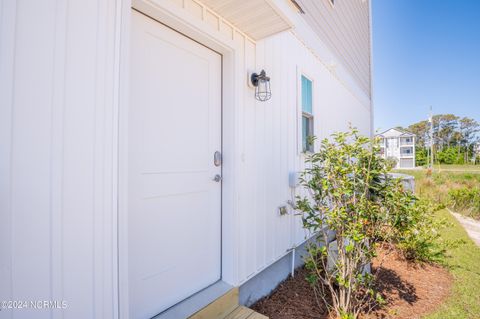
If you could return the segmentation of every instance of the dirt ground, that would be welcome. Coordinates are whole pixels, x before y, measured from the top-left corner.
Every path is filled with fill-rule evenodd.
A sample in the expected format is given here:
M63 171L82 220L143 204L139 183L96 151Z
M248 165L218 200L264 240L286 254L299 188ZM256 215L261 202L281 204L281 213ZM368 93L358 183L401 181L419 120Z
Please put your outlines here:
M373 271L377 271L377 289L384 297L387 303L384 307L368 315L364 314L361 318L376 319L416 319L435 310L449 295L453 279L447 271L439 266L431 265L418 266L402 259L394 252L387 255L382 249L373 264ZM264 298L250 308L267 316L271 319L324 319L331 318L320 300L317 302L312 289L305 279L307 273L305 269L298 269L294 278L290 278L278 286L272 294ZM381 259L383 261L382 265L378 266Z

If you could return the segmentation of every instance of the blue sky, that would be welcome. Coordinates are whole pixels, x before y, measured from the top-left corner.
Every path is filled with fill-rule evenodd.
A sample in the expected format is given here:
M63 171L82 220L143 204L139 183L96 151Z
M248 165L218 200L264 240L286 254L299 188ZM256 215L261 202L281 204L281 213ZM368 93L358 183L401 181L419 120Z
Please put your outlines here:
M406 126L427 118L430 104L432 105L434 114L451 113L461 116L468 116L480 121L480 0L372 0L373 34L375 129L385 129L396 126Z

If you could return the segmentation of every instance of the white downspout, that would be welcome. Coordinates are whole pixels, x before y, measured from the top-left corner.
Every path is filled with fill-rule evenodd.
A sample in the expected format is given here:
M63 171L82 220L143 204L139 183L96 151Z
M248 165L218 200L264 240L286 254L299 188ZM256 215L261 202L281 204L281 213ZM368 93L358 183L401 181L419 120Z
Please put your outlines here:
M292 279L294 277L295 263L295 247L293 247L292 250L292 256L291 271L291 275Z
M295 210L295 207L296 189L299 183L299 173L297 172L293 172L295 173L290 173L289 178L289 184L291 192L291 198L292 199L287 202L291 209ZM293 247L290 250L292 254L291 263L291 275L292 279L294 277L295 265L295 254L296 246L294 242L295 234L295 229L291 224L290 226L290 233L291 231L290 238L291 238L293 243ZM290 217L290 218L294 218L295 214L293 212Z

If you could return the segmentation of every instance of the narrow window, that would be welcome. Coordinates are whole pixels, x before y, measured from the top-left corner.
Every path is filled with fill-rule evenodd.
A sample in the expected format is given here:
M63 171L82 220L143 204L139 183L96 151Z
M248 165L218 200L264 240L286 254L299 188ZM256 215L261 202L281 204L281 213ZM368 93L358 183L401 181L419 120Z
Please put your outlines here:
M314 131L313 126L314 121L313 120L312 95L312 81L302 75L301 79L302 97L302 146L303 152L313 152L313 139L312 141Z

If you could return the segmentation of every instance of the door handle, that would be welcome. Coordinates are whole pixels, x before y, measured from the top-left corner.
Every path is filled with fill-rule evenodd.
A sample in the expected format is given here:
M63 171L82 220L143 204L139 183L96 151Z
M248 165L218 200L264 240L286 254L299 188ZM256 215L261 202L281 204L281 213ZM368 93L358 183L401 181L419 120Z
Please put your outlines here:
M216 174L213 179L213 181L218 182L220 182L222 180L222 176L220 174Z

